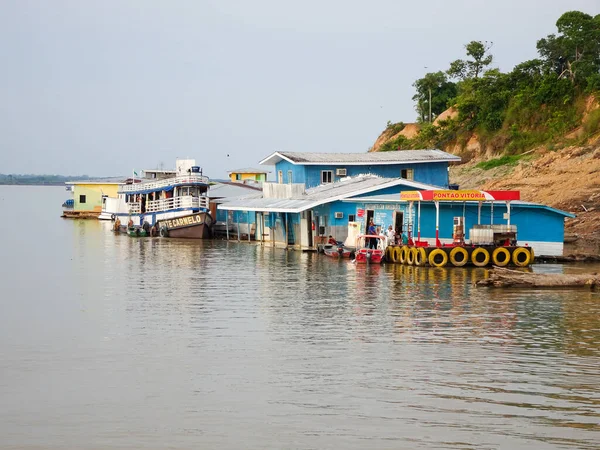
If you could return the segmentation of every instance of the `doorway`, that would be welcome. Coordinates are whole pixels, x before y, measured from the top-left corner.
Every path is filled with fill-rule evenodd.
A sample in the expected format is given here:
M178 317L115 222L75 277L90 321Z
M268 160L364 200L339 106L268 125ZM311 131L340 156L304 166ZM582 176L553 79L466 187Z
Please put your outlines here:
M368 228L371 221L374 221L374 211L372 210L366 210L366 220L365 225L364 234L368 234Z
M403 231L403 212L397 211L395 211L394 225L396 233L401 235Z
M309 247L314 247L313 236L313 228L314 226L312 214L312 210L307 210L306 213L307 234Z

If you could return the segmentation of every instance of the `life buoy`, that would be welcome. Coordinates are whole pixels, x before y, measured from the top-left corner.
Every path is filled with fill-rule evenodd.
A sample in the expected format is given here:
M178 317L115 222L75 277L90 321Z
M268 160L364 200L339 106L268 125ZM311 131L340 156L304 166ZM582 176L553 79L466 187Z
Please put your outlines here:
M417 266L423 266L426 264L427 260L427 254L424 248L420 247L414 247L415 252L414 259L414 264Z
M520 247L514 250L512 257L512 260L515 265L519 267L527 267L531 262L531 253L526 247Z
M462 267L468 263L469 259L468 251L463 247L454 247L450 252L449 257L450 261L454 266L458 267Z
M402 248L400 247L393 247L392 256L392 262L396 263L400 262L401 264L402 260Z
M480 247L475 249L471 255L471 261L474 265L478 267L482 267L486 266L489 262L490 258L490 254L488 250L482 247Z
M406 255L406 264L411 265L413 265L414 264L415 252L413 252L414 249L409 247L405 247L407 248Z
M169 235L169 234L168 230L166 226L162 226L161 228L160 226L160 236L164 238L168 237Z
M407 264L408 262L408 255L410 252L410 250L408 246L405 245L400 248L400 255L399 262L402 264Z
M495 265L501 267L508 265L511 260L511 256L510 252L507 248L503 247L497 247L492 253L492 260Z
M448 254L443 250L439 248L436 248L429 253L428 261L431 266L436 267L445 267L448 262Z

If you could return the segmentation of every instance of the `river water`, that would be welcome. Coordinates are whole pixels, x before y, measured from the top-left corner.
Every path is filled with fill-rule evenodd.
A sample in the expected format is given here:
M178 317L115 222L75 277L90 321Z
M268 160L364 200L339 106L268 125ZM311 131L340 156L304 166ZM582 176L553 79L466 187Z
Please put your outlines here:
M494 290L473 287L471 282L486 275L484 270L415 268L390 265L364 267L314 254L274 249L246 243L132 238L112 235L109 223L60 219L60 205L67 195L63 188L0 186L0 231L2 235L0 273L0 449L134 449L285 449L463 449L600 448L600 294L586 291ZM600 270L598 266L539 265L533 270L557 273Z

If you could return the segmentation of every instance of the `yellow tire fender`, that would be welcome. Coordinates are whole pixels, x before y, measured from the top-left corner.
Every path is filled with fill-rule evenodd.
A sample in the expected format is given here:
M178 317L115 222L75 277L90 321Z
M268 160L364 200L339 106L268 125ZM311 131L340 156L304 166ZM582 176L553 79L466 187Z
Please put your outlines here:
M415 265L420 266L424 266L427 262L427 254L424 248L422 247L415 247L414 250L415 250L414 263Z
M463 247L454 247L450 252L449 257L450 261L453 265L457 267L461 267L465 265L469 262L469 258L468 251Z
M507 248L503 247L499 247L493 250L492 256L492 260L495 265L500 267L504 267L509 264L511 260L511 256L510 252Z
M474 250L471 255L471 261L475 266L480 267L484 267L489 264L490 258L490 254L488 250L484 248L480 247Z
M415 264L414 263L415 252L413 252L413 248L411 248L407 247L406 258L406 264L411 265Z
M433 267L445 267L448 262L448 255L443 249L436 248L430 252L428 258L429 264Z
M409 249L407 246L402 246L400 249L400 255L399 262L402 264L407 264Z
M512 260L515 265L519 267L526 267L530 265L531 261L531 253L527 248L523 247L518 247L513 253Z
M392 253L392 262L396 263L401 262L401 248L399 247L394 247Z

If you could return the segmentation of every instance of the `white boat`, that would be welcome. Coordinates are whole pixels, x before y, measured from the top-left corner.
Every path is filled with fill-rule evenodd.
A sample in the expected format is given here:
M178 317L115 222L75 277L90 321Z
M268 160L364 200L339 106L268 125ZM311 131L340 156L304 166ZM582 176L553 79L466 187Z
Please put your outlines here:
M177 171L161 171L145 170L143 179L133 178L119 186L117 198L104 197L101 218L107 217L116 222L115 229L120 230L126 229L131 236L159 235L163 237L202 238L210 237L213 220L209 208L209 178L202 175L201 169L195 165L195 160L176 160Z

